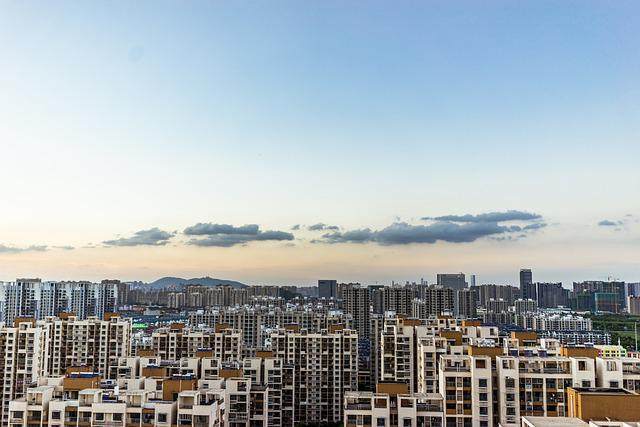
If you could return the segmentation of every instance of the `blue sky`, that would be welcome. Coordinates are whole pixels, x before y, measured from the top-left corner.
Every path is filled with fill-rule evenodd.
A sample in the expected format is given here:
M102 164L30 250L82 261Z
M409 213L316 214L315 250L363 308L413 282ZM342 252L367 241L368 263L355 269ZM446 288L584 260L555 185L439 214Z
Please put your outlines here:
M533 266L542 281L614 277L640 281L638 258L640 203L640 101L640 6L635 2L221 2L140 2L87 3L3 2L0 6L0 158L4 159L0 232L0 264L5 276L37 274L49 278L111 276L148 279L165 274L222 275L252 282L309 283L319 276L362 281L414 279L444 270L474 272L487 281L514 282L519 266ZM291 241L263 241L225 247L194 247L182 230L197 223L259 225L263 231L291 232L292 225L323 223L339 226L342 233L362 229L381 230L396 222L422 226L424 217L511 211L536 212L547 226L537 232L498 241L489 237L463 243L442 241L393 245L313 242L323 237L302 228ZM155 228L174 236L165 244L107 248L103 243ZM619 226L597 226L603 219L619 222ZM43 246L48 250L23 250Z

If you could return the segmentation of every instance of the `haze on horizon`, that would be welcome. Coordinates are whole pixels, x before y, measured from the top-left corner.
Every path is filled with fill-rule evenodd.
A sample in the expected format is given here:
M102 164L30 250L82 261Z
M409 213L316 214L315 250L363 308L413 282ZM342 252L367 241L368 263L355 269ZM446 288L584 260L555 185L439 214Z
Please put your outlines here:
M374 282L434 280L437 272L476 273L479 283L516 283L520 267L533 268L535 281L564 281L614 278L640 282L640 3L629 1L607 2L382 2L165 2L79 3L63 1L54 3L3 2L0 6L0 153L3 175L0 187L0 281L33 275L48 279L91 279L153 280L163 276L197 277L206 275L251 283L310 284L320 278Z

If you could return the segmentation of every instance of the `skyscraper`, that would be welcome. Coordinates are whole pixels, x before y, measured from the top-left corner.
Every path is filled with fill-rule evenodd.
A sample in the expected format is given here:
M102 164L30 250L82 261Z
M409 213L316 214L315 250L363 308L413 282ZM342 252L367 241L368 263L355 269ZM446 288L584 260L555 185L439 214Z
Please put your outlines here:
M533 286L532 273L532 269L520 269L520 287L521 295L522 299L530 299L537 300L535 287Z
M321 298L332 299L337 299L338 295L337 294L337 280L318 280L318 296Z
M438 285L450 288L457 290L466 288L467 286L465 275L464 273L457 273L453 274L449 273L443 274L437 274L437 283Z

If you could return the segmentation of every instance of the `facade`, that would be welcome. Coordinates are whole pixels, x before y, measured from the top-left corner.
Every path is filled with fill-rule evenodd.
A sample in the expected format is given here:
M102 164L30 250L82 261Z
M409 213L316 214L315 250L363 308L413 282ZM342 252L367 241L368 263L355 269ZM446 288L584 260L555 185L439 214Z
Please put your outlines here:
M339 423L342 419L342 405L344 393L350 391L358 391L358 337L356 332L351 330L341 330L333 332L312 333L296 330L281 330L271 335L271 345L274 356L295 367L295 396L296 408L294 416L297 423Z
M318 280L318 295L320 298L331 299L338 299L337 286L337 280Z
M416 318L423 319L430 317L438 316L444 314L453 314L455 310L456 294L454 290L450 288L439 286L429 286L422 289L423 296L419 299L414 299L412 302L412 308L411 315Z
M81 282L44 282L39 279L18 279L14 282L0 282L0 314L4 323L11 325L16 318L34 318L39 320L49 316L57 316L63 313L72 313L80 319L91 317L104 318L105 314L115 312L118 307L118 284L114 281L105 281L101 283Z
M357 332L360 339L365 340L370 339L370 325L371 303L371 296L369 288L360 285L348 284L341 289L341 297L344 311L352 316L354 320L353 324L354 328Z
M465 274L461 273L438 273L437 276L437 285L450 288L456 290L464 289L467 288L467 284Z
M536 290L533 284L532 269L521 269L519 274L520 296L523 299L528 299L537 300Z
M456 316L462 318L475 318L477 315L477 310L476 295L474 291L470 289L461 289L456 291L456 295L455 312Z

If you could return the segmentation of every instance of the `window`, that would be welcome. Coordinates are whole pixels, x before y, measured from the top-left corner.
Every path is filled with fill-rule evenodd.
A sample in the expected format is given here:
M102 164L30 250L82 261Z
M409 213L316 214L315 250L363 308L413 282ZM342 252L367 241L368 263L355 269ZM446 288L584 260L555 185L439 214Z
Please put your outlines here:
M487 379L479 379L478 383L479 387L487 387Z
M165 413L159 413L158 416L158 422L162 423L166 423L167 421L167 414Z
M377 418L377 422L376 423L377 427L385 427L386 423L386 422L385 418Z
M60 420L61 418L61 412L59 411L53 411L51 414L51 418L55 420Z
M586 362L584 361L578 361L578 370L581 371L586 371L587 369Z
M487 400L487 393L479 393L479 401L482 402L486 402Z
M95 419L98 421L103 421L104 419L104 413L96 413L95 415Z
M486 361L483 359L476 359L475 364L476 368L482 369L486 368Z
M591 387L591 383L590 380L583 380L582 383L582 387L589 388L587 387Z
M122 421L123 415L120 413L114 413L113 416L113 420L116 421Z
M480 407L479 410L479 414L482 415L487 415L488 413L488 408L486 407Z
M619 382L617 381L610 381L610 388L619 388Z

